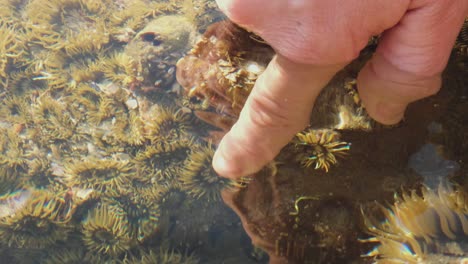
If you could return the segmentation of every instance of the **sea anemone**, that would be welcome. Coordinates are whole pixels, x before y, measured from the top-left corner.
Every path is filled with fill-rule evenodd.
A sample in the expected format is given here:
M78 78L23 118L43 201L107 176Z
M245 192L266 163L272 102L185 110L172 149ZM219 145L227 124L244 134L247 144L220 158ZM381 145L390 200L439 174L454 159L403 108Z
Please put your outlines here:
M171 108L158 107L157 110L153 111L151 115L151 120L147 122L146 137L153 143L168 141L173 141L181 139L187 138L189 129L192 129L191 120L191 116L181 110L178 110Z
M8 74L9 69L8 69L11 64L24 53L24 49L23 45L24 41L21 38L21 33L17 32L15 28L7 24L0 20L0 77L6 78Z
M65 181L71 186L79 186L83 188L89 188L96 189L103 192L116 189L120 189L124 183L128 182L132 171L132 168L128 162L108 159L90 158L85 160L72 162L65 166Z
M422 196L415 191L396 196L394 205L387 209L381 206L385 220L382 222L368 215L364 215L364 223L368 233L374 237L362 241L380 243L374 249L364 256L369 257L374 257L376 263L453 263L468 259L468 248L466 243L461 242L466 240L468 233L468 212L465 206L459 206L459 192L440 185L437 191L426 188L422 188Z
M139 241L142 242L147 238L156 232L159 225L159 205L152 200L146 198L139 195L138 190L125 190L104 200L110 205L118 207L122 209L128 222L128 230L130 237Z
M299 133L297 133L293 143L298 152L297 159L303 167L308 167L315 165L314 169L322 169L328 172L330 166L337 163L337 158L345 155L350 148L351 144L349 143L340 141L340 134L333 130L325 130L327 129L315 130L310 129Z
M85 249L81 247L79 248L74 247L70 248L57 247L47 251L48 255L43 259L41 259L41 263L48 264L61 264L65 263L70 264L85 264L106 263L114 263L107 259L102 257L95 254L86 254Z
M122 209L103 204L90 210L86 219L83 221L82 226L83 240L86 246L90 251L104 255L114 256L118 256L131 248L131 240L128 228L128 222Z
M64 49L69 55L74 55L86 52L93 52L98 50L109 42L109 33L106 29L106 20L109 10L107 7L110 2L102 1L70 0L54 0L50 1L34 0L27 4L25 10L25 14L28 19L27 26L32 33L32 39L39 43L46 48L54 50Z
M38 98L33 110L33 119L42 137L41 139L44 143L48 143L51 141L61 140L62 141L69 140L77 136L75 132L77 124L70 116L64 105L58 101L47 95L44 95Z
M67 224L71 217L72 212L70 207L65 198L46 191L34 191L28 198L22 208L0 218L0 236L3 242L10 247L27 248L45 248L55 244L59 241L64 241L72 230Z
M182 180L182 188L189 194L195 198L205 198L210 201L219 201L221 197L220 193L224 188L233 189L237 187L241 187L241 185L235 181L218 176L213 169L211 163L214 151L210 143L206 146L196 147L187 160L181 180Z
M123 264L152 264L156 263L173 264L194 264L199 263L198 259L192 255L185 255L166 249L161 248L158 252L151 250L147 252L141 252L136 256L132 256L131 258L124 260Z
M138 82L142 80L140 76L141 72L141 65L132 57L122 52L116 52L108 57L101 58L100 63L100 69L103 73L105 78L112 82L120 85L127 86Z
M141 175L145 175L148 177L156 176L158 180L169 180L178 177L182 172L185 161L191 152L193 141L161 142L147 147L136 155L134 162L137 166L138 172Z
M28 103L24 97L14 96L14 95L2 99L2 104L0 107L0 119L15 124L24 124L28 123L31 119L31 114L29 111L30 108Z
M24 141L19 135L16 130L12 129L0 129L0 163L2 171L8 174L18 175L18 173L27 172L27 157L25 153L25 146Z
M44 90L47 88L47 84L45 80L36 79L37 73L34 69L28 68L29 69L12 72L10 73L9 88L15 96L22 96L30 94L36 91Z

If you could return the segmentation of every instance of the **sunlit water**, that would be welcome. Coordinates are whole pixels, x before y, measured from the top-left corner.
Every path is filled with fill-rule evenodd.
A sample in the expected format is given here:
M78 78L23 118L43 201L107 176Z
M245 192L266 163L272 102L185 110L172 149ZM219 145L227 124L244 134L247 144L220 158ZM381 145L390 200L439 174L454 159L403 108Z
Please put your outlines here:
M255 43L239 47L240 56L214 62L220 73L231 81L234 73L241 92L208 97L212 88L202 89L194 76L211 77L201 74L203 63L196 67L189 63L205 60L203 49L187 54L199 42L208 26L223 19L214 1L167 1L133 0L92 2L82 0L26 1L0 0L0 193L0 263L268 263L369 263L381 257L386 249L397 258L443 260L463 259L467 231L460 228L467 213L467 120L468 72L466 46L456 47L444 77L444 86L439 94L411 105L402 124L392 127L384 127L374 123L366 115L355 92L355 78L358 70L376 47L371 43L357 60L336 76L318 100L312 116L310 129L298 135L275 160L259 173L241 181L231 181L217 177L210 165L216 143L236 117L248 89L271 56L271 50L255 37L243 43ZM185 57L189 67L184 74L189 87L183 87L176 82L176 62ZM415 210L425 207L431 209L415 216L402 209L410 199ZM414 217L434 230L428 231L408 228ZM385 219L400 223L396 227L385 226ZM428 246L428 250L417 251L417 243ZM409 219L391 218L398 212ZM411 234L409 238L399 234L402 229ZM430 216L449 219L447 224Z

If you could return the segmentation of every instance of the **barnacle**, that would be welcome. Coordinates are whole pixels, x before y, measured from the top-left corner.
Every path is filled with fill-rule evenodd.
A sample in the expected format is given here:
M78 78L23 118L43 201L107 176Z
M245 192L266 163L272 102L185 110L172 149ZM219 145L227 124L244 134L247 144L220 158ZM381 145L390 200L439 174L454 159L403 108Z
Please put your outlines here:
M170 143L166 142L161 142L147 147L136 155L134 162L137 166L137 169L140 175L147 175L146 177L156 176L160 180L167 180L176 178L181 173L186 159L189 155L193 144L192 141L178 141Z
M337 158L345 155L350 148L350 143L339 141L340 137L338 132L331 130L314 130L310 129L299 133L297 133L293 143L298 152L296 159L305 167L309 167L315 165L314 169L322 169L328 172L330 166L337 163Z
M139 252L138 256L134 256L128 259L124 260L123 264L152 264L156 263L173 264L194 264L199 263L198 259L192 255L185 255L166 249L161 248L158 253L151 250L147 252Z
M148 237L155 233L159 225L159 205L152 200L146 198L139 195L138 190L129 189L114 195L107 199L106 200L109 205L118 207L122 209L128 222L128 232L131 238L138 240L139 242L143 242Z
M125 215L121 208L113 207L104 204L90 210L87 217L82 224L83 241L89 250L104 255L117 256L126 251L131 247L131 240Z
M28 248L43 248L48 247L58 242L66 239L71 230L67 223L71 218L72 213L70 205L63 197L44 191L35 191L28 199L23 207L19 210L10 215L3 216L0 220L0 236L3 242L11 247Z
M242 185L230 179L219 177L212 168L211 161L214 154L214 150L210 143L206 146L197 146L188 158L181 178L182 182L182 187L187 193L196 198L205 198L210 201L216 201L221 200L220 193L224 188L233 189Z
M466 245L457 242L466 239L468 232L468 217L468 211L460 208L454 204L454 191L440 184L438 190L423 188L420 196L415 190L395 197L395 203L390 208L380 207L385 219L382 223L370 215L364 215L364 222L368 233L374 236L362 241L379 243L374 249L364 256L374 257L377 263L430 263L433 259L446 263L454 263L468 257Z
M126 182L127 182L131 174L132 168L128 162L108 159L91 158L81 161L76 161L66 165L65 178L66 182L71 186L77 185L84 188L93 188L104 192L113 189L119 189Z
M191 116L183 111L170 108L159 107L153 112L152 112L150 121L147 122L146 137L154 143L159 142L168 141L172 141L185 138L187 137L187 132L192 129L191 120Z

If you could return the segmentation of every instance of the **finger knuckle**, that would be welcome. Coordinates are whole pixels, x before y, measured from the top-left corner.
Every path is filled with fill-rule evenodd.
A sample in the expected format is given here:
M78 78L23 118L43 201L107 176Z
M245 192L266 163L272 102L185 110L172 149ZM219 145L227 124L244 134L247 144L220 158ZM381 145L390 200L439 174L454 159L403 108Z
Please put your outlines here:
M290 125L291 121L285 114L287 114L282 110L284 109L281 105L277 98L273 98L270 96L266 95L261 97L254 97L251 99L250 106L251 112L250 117L252 124L261 128L271 128L284 127Z

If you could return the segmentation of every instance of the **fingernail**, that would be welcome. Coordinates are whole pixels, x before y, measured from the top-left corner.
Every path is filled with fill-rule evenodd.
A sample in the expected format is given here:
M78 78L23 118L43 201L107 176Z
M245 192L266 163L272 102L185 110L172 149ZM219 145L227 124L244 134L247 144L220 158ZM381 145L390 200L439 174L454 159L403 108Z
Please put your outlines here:
M379 117L377 121L378 121L384 124L389 125L395 124L399 122L403 119L405 111L407 105L398 103L393 103L387 102L383 101L385 102L379 102L377 105L377 110Z
M222 149L218 148L214 155L212 164L214 169L220 176L230 178L237 178L243 176L243 171L238 168L237 169L235 164L227 159L225 157L222 153Z
M216 0L216 2L220 10L223 10L221 11L225 12L227 8L227 4L225 0Z

